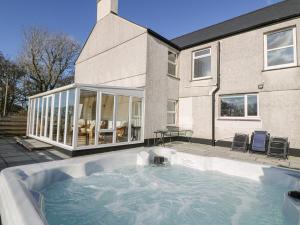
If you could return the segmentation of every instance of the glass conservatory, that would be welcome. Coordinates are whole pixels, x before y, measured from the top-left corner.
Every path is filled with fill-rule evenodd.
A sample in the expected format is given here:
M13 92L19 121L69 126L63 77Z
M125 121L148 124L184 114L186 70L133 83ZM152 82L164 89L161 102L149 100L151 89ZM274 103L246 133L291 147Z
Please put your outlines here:
M144 143L143 133L144 134L143 118L144 106L144 93L143 89L85 85L79 84L74 84L30 97L29 100L27 130L27 136L72 151L77 150L116 146L121 145Z

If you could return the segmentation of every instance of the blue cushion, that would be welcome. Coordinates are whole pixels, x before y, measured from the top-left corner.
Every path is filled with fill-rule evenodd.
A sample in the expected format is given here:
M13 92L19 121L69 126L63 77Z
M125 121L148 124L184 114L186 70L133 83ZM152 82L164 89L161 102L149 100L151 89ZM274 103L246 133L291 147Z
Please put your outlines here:
M252 150L256 151L260 151L262 152L266 151L267 134L266 132L254 132L253 140L252 145Z

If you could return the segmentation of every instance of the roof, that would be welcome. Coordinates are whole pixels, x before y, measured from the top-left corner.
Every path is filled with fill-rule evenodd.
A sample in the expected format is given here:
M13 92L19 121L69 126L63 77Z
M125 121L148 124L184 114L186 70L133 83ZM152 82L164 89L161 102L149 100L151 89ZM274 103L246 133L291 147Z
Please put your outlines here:
M154 37L165 43L174 48L177 50L181 50L181 48L176 44L166 38L162 36L156 32L148 28L146 28L148 33Z
M31 96L28 98L31 99L41 97L54 94L60 92L69 90L75 88L90 88L107 89L126 90L131 91L144 91L144 89L142 88L135 88L127 87L113 86L93 84L74 83L68 85L60 87L44 92Z
M158 39L163 42L176 49L177 50L181 50L179 46L174 43L170 40L164 37L158 33L149 28L132 21L117 14L118 13L110 12L116 16L129 22L136 25L137 26L141 27L147 30L147 33Z
M113 12L110 12L116 16L129 22L136 25L137 26L141 27L147 30L147 33L158 39L163 42L176 49L177 50L181 50L179 46L174 43L170 40L164 37L158 33L149 28L132 21L123 17L122 17L119 15Z
M173 44L174 44L182 49L185 49L220 39L233 35L248 31L279 22L290 19L300 16L300 0L286 0L275 4L243 15L242 15L215 25L210 26L184 35L171 40Z

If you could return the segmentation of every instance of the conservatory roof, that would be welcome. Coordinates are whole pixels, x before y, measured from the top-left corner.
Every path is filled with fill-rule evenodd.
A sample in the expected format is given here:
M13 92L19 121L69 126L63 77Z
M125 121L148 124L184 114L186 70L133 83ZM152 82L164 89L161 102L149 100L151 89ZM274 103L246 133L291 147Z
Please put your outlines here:
M40 93L36 95L30 96L29 99L31 99L45 96L68 90L74 88L86 88L103 89L108 89L130 91L144 91L144 89L142 88L136 88L124 87L116 86L98 85L84 84L78 83L74 83L72 84L54 89L46 92Z

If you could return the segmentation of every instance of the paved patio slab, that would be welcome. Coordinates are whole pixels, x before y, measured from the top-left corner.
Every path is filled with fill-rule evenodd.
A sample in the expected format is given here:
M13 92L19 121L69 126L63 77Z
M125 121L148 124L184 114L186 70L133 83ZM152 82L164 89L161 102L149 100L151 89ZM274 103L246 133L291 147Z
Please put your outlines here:
M21 145L30 151L37 151L51 149L53 148L53 146L49 144L43 142L30 138L16 138L17 143Z
M181 152L186 152L192 154L205 156L212 157L218 157L231 159L250 162L271 165L296 169L300 170L300 157L296 157L290 156L288 160L281 159L268 157L266 155L249 153L238 152L232 151L228 148L220 147L213 147L209 145L197 144L193 143L181 142L172 142L165 145L169 147ZM19 165L24 165L34 163L38 163L66 159L70 157L52 148L47 150L37 151L30 152L21 146L17 144L15 138L0 138L0 171L4 168Z
M0 171L5 168L10 167L30 164L46 162L65 159L69 158L70 157L52 148L43 150L30 152L23 147L18 144L14 138L0 137Z
M282 167L300 170L300 157L289 156L288 160L274 157L269 157L266 155L262 154L248 153L232 151L229 148L214 146L199 144L183 142L172 142L165 145L165 146L176 150L182 152L198 155L212 157L217 157L230 159L249 162L262 164Z

